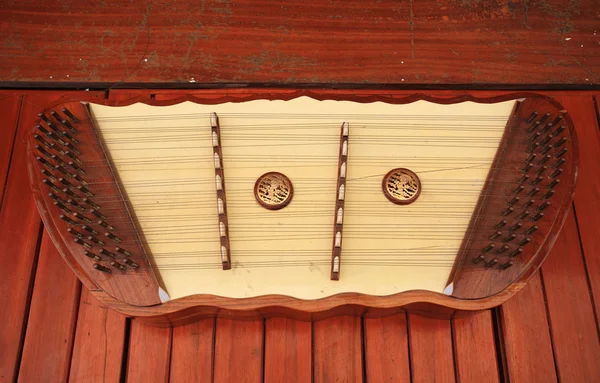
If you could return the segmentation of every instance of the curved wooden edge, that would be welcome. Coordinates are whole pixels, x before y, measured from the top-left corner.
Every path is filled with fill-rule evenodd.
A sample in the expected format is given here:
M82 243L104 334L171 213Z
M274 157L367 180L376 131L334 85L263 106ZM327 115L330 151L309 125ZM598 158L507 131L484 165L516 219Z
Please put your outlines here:
M479 299L462 299L427 291L409 291L387 296L376 296L354 293L345 293L310 301L279 295L272 295L247 298L229 298L203 294L186 297L147 307L133 306L117 300L96 286L91 278L82 271L65 249L57 244L58 249L79 278L102 303L128 316L135 316L149 323L159 325L174 325L205 317L234 317L240 319L261 317L286 316L300 320L317 320L337 315L352 315L379 316L390 315L404 310L428 316L447 318L459 315L461 311L479 311L500 305L517 293L537 271L545 257L536 257L536 261L514 282L506 288L491 296ZM445 105L470 101L478 103L487 104L528 97L543 98L559 109L563 109L560 103L548 96L532 92L509 92L499 95L495 92L472 92L484 94L480 96L469 93L456 95L459 91L443 91L421 92L409 94L405 91L368 90L319 90L255 89L229 90L194 91L194 95L187 94L183 96L160 100L139 96L121 100L103 100L80 99L62 100L44 108L44 110L69 101L85 101L110 106L126 106L139 103L155 106L168 106L188 101L203 104L218 104L228 102L244 102L258 99L287 100L305 96L320 100L343 100L363 103L382 102L393 104L404 104L422 100ZM573 139L573 167L578 165L578 151L577 138L570 115L566 114ZM570 206L566 206L562 220L558 220L554 225L558 233L566 218ZM546 241L544 248L546 256L555 241ZM42 214L42 220L49 219Z

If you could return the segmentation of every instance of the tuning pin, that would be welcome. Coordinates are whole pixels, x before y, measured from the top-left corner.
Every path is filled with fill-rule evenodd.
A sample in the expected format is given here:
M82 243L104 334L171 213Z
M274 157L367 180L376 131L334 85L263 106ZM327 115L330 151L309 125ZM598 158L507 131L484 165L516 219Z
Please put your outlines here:
M551 205L552 204L548 201L545 201L545 202L539 205L538 208L539 211L542 211Z
M47 158L51 159L52 157L52 155L45 150L43 146L39 145L35 145L35 147L33 147L41 153L41 154Z
M540 154L543 155L547 155L547 154L553 147L554 146L550 144L546 146L542 149L541 148Z
M537 154L533 153L531 154L530 155L525 162L528 163L533 162L537 156Z
M485 266L488 267L488 268L493 266L497 264L500 261L496 258L493 258L493 259L487 262L485 262Z
M51 123L51 122L48 117L44 114L43 113L39 113L38 116L42 120L47 123Z
M69 204L80 209L82 211L86 210L85 209L84 207L79 204L79 203L72 199L68 199L67 202Z
M39 156L37 158L36 156L36 160L46 166L52 169L55 167L44 158Z
M530 241L531 243L531 239L528 237L525 238L519 242L519 246L523 246L529 243Z
M113 234L109 232L106 232L105 235L107 237L118 243L122 242L121 241L121 239Z
M94 235L96 235L99 233L96 231L91 227L87 225L83 225L81 228L86 231Z
M34 134L34 139L39 142L45 147L48 149L51 149L51 144L44 140L43 137L38 134Z
M554 168L558 168L563 165L566 161L567 160L563 157L564 158L560 158L553 166Z
M513 192L513 193L518 194L524 190L526 188L522 185L519 185Z
M517 182L522 183L523 183L529 180L530 176L527 174L523 174L519 181Z
M57 165L53 167L55 168L54 169L60 172L64 175L66 176L70 176L70 173L61 165Z
M495 246L495 244L491 243L487 245L487 246L483 248L483 252L488 252L494 248Z
M73 174L72 177L79 182L84 185L88 185L88 183L77 174Z
M533 199L532 199L528 200L528 201L524 203L522 207L524 208L528 208L530 206L534 203L535 203L535 200Z
M538 115L538 112L534 111L529 117L526 122L529 123L533 122Z
M68 164L69 166L79 173L83 175L85 175L85 171L74 162L76 161L69 161Z
M555 178L559 176L563 171L563 169L561 168L557 169L550 175L550 177Z
M82 162L78 159L76 155L69 151L64 151L66 152L63 152L65 156L67 156L77 163L77 164L82 165Z
M542 218L544 217L544 213L543 212L539 212L539 213L535 215L532 219L533 221L537 221Z
M522 223L518 222L516 224L512 226L509 230L511 231L515 231L519 230L522 226Z
M105 244L104 242L100 240L93 236L88 236L87 239L92 242L102 246Z
M509 207L505 209L502 213L503 216L506 216L510 214L514 211L514 208L513 207Z
M56 201L63 202L64 204L64 200L62 200L59 196L54 193L48 193L49 197Z
M108 230L114 230L114 227L113 227L107 223L103 220L100 220L96 222L98 223L98 224Z
M549 190L544 196L543 198L546 199L548 199L552 197L555 193L555 191L553 190ZM557 181L559 180L554 180Z
M66 142L65 141L64 146L68 147L70 151L74 153L74 154L78 156L81 155L81 152L74 147L70 142Z
M547 135L540 143L540 145L546 145L551 140L553 140L551 139L555 137L551 134Z
M107 273L111 274L111 270L108 268L96 263L93 264L94 269Z
M67 195L73 198L77 198L79 197L68 188L63 188L62 191Z
M547 166L542 166L537 170L536 175L540 176L547 170Z
M523 211L518 217L518 219L522 219L526 218L529 214L529 211L527 210Z
M43 178L42 183L47 186L55 193L59 194L61 191L60 189L49 180L48 179L44 179Z
M488 238L491 240L493 240L497 238L502 235L502 232L500 231L498 231L494 233Z
M99 253L103 255L108 256L112 258L116 258L116 255L113 253L103 248L99 250Z
M524 166L521 170L521 171L525 173L532 169L534 165L533 163L528 163L528 164Z
M72 212L71 210L67 208L64 204L58 201L55 201L54 204L56 206L60 209L64 211L66 213L71 214Z
M543 157L542 158L539 163L540 165L544 165L546 162L552 158L552 156L548 154Z
M45 176L50 180L54 182L59 180L51 173L46 169L42 169L41 172L44 176Z
M55 155L51 155L51 158L57 163L61 165L66 165L65 161L59 156Z
M50 113L54 118L57 122L60 122L62 119L58 113L55 111L53 109Z
M73 187L73 186L67 179L63 178L59 178L59 182L68 187Z
M559 158L563 156L568 152L568 148L564 147L566 148L564 148L554 156L557 158Z
M556 117L550 124L551 126L555 126L557 124L562 121L563 118L564 117L560 115Z
M92 221L88 218L79 213L74 213L73 216L78 219L81 220L87 224L92 224Z
M47 137L50 138L55 139L58 137L54 133L46 129L42 126L37 124L36 129L39 131Z
M543 180L543 177L542 176L537 176L539 177L535 177L537 178L531 182L533 183L531 184L536 185Z
M66 120L62 120L61 123L65 126L74 134L78 133L77 132L73 126L70 122Z
M510 267L514 264L514 261L510 260L508 260L508 261L504 263L499 265L499 268L502 269L506 269Z
M544 133L548 131L553 126L550 124L546 124L542 130L539 131L542 133Z
M558 148L567 142L567 138L566 137L562 137L555 145L556 148Z
M560 183L560 179L556 178L554 179L548 184L548 188L552 189L553 188Z
M519 202L520 198L518 196L514 196L511 200L509 200L508 204L512 206Z
M503 240L505 241L503 242L507 243L515 239L516 237L516 235L515 234L511 234Z
M539 127L541 123L539 122L534 122L527 130L528 133L530 133L534 131Z
M533 196L538 193L540 189L536 187L534 188L532 188L530 192L529 191L528 196Z
M127 258L124 258L123 262L130 267L135 269L139 268L139 264Z
M560 126L552 133L556 136L561 133L565 130L565 126L562 125Z
M111 261L110 264L115 268L121 271L125 271L126 269L127 268L123 265L115 261Z
M88 257L97 261L100 261L101 259L101 257L95 254L88 251L83 251L83 254Z
M533 234L534 232L538 230L538 226L537 225L533 225L524 233L527 235Z
M76 230L72 228L68 228L67 231L69 233L79 238L84 238L84 235Z
M132 255L131 253L124 249L119 247L115 247L115 251L119 253L124 254L126 256L131 257Z
M529 139L532 143L536 141L540 136L541 138L541 134L540 132L536 132L536 133L532 135Z
M508 256L513 257L520 255L523 251L523 249L521 248L519 248L515 250Z
M100 208L96 203L89 199L85 198L81 201L86 204L97 210L101 209Z
M498 253L502 253L510 249L510 247L508 245L504 244L498 251Z
M473 259L473 263L476 264L480 262L485 260L485 256L482 254L477 257Z
M62 110L62 112L70 118L74 123L78 123L80 122L72 113L72 112L65 107Z
M545 114L541 117L539 121L541 122L539 123L543 123L550 117L550 113L547 113Z
M98 211L94 209L89 209L88 212L92 214L98 218L104 220L106 219L106 217Z
M85 195L89 197L93 197L94 195L90 190L83 186L78 186L77 189L81 192L85 194Z
M74 238L74 242L88 249L91 249L92 247L93 246L79 238Z
M494 228L497 229L501 228L507 224L508 222L508 221L504 219L502 220L495 225Z

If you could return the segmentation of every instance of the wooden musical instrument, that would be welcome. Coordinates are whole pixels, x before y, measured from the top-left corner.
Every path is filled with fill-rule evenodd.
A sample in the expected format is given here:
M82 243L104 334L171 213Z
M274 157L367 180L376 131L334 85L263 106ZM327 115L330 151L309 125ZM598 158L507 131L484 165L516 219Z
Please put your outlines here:
M355 96L350 92L260 90L243 96L228 95L225 90L203 98L185 97L173 100L132 100L92 103L76 100L53 105L42 111L29 139L31 184L45 226L67 263L92 292L107 305L126 314L171 322L206 315L288 315L309 319L340 313L383 314L405 309L429 315L448 316L459 310L478 310L498 305L516 293L539 267L555 241L572 202L578 162L577 139L570 115L554 100L531 93L492 98L458 97L436 98L421 94L397 98L378 91L368 96Z

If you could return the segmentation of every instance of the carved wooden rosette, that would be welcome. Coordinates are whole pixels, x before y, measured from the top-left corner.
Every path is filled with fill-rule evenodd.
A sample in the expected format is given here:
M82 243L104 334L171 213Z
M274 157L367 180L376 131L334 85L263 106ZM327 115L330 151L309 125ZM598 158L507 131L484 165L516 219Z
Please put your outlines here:
M484 298L496 294L505 289L512 283L536 270L548 253L566 216L573 195L577 172L577 148L573 125L567 113L544 99L528 98L516 103L472 217L448 284L453 283L452 296L464 299Z
M97 286L116 299L135 306L147 306L160 304L159 285L154 273L153 268L146 255L145 242L140 230L136 227L133 209L129 205L125 191L121 189L117 174L113 168L107 153L103 148L99 130L95 127L86 105L80 102L71 102L42 112L29 142L31 159L29 165L32 186L39 210L49 233L65 257L73 260L68 262L72 268L77 268L91 276Z

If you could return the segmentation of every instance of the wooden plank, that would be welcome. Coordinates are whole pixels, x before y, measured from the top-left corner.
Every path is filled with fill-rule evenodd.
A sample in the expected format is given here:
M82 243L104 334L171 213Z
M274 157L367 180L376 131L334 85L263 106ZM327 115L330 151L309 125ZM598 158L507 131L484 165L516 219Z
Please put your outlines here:
M214 382L262 382L263 378L264 338L264 320L234 320L219 318L216 323L216 334L214 370Z
M143 383L148 382L169 382L169 376L170 356L172 337L172 328L153 327L142 324L139 320L132 319L131 330L129 341L129 357L127 363L126 381Z
M156 0L150 3L139 1L124 3L117 0L77 3L67 0L34 2L9 2L2 10L0 21L0 44L3 48L0 81L59 83L101 82L115 84L148 82L187 85L201 83L256 83L455 84L598 84L600 69L600 45L596 43L597 1L591 0L566 2L562 0L528 1L403 1L384 0L366 3L359 0L304 1L281 4L252 0L215 0L202 2Z
M102 305L89 291L86 287L82 287L80 302L69 377L69 382L79 382L83 383L94 382L116 382L120 378L125 338L126 317Z
M560 380L566 382L590 382L600 380L600 346L594 313L579 241L575 219L572 213L568 217L560 237L556 242L550 254L542 266L542 273L547 302L553 342L555 359Z
M14 147L4 195L5 205L0 213L0 263L0 316L0 353L0 381L14 381L18 369L18 362L21 354L23 337L28 312L40 234L41 222L29 186L26 159L25 135L29 134L41 106L60 96L59 92L48 92L43 94L27 96L23 101L17 136Z
M81 286L71 269L66 265L46 232L44 232L41 245L26 333L19 373L19 381L26 382L53 381L58 382L67 380L70 364Z
M600 133L598 125L599 118L596 114L592 97L588 96L570 96L564 95L556 98L569 112L574 121L578 133L580 152L580 159L579 178L575 193L574 205L585 263L595 306L597 325L600 326L600 278L600 238L597 231L600 226L600 179L598 175L600 171Z
M14 142L15 134L17 130L19 113L21 105L21 95L16 91L0 92L0 115L3 119L3 122L0 126L0 134L3 138L0 141L0 210L1 212L4 192L9 168L10 160Z
M173 334L170 373L170 381L175 382L211 382L213 378L214 335L215 329L215 319L204 319L206 320L197 321L190 324L174 327Z
M539 273L536 273L526 286L516 295L500 307L501 330L505 353L509 382L556 382L557 380L550 334L549 332L543 293Z
M409 330L411 361L412 378L416 382L455 382L455 377L452 344L451 326L450 320L446 320L431 318L427 318L409 313Z
M491 309L461 318L452 320L453 332L454 356L456 363L457 380L460 382L487 382L491 383L500 381L494 337L494 330Z
M298 321L285 318L272 318L266 320L265 331L265 382L310 382L312 371L312 324L309 322Z
M323 382L363 382L362 346L361 344L362 338L361 320L359 317L343 316L321 320L313 323L313 379L314 383Z
M406 382L410 381L410 372L408 342L407 319L407 313L399 314L382 318L364 318L365 363L366 379L367 382Z

